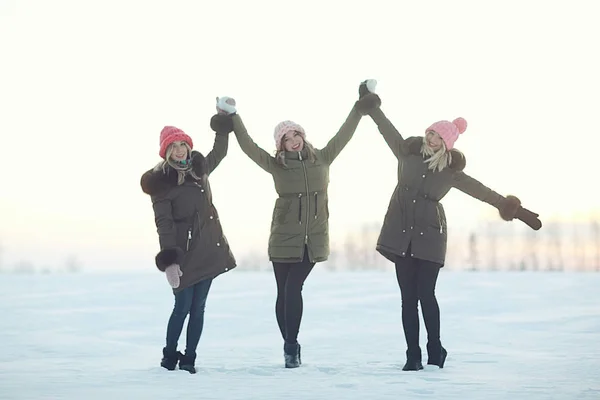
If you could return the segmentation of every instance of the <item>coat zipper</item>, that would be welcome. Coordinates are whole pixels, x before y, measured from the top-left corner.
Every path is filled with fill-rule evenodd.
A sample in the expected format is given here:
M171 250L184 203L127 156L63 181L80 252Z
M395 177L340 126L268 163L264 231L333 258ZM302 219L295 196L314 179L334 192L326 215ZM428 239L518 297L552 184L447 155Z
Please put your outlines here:
M299 193L298 196L299 201L298 218L298 223L301 224L302 224L302 203L301 199L302 197L302 193Z
M188 228L188 233L186 247L186 251L189 251L190 246L192 241L193 223L192 221L192 225L189 227ZM195 217L195 219L198 220L199 218L199 214L196 210ZM199 221L198 222L199 224Z
M314 200L315 206L314 217L315 221L317 219L317 215L318 205L317 207L318 192L314 192Z
M438 222L440 226L440 233L443 233L443 228L441 215L439 209L439 204L436 204L436 209L438 220Z
M307 223L305 227L305 246L308 242L308 228L309 214L310 216L309 209L309 191L307 175L305 164L305 162L302 157L302 153L299 153L299 158L302 164L305 181L305 186L307 198L306 214L307 216L306 221L307 219Z
M192 239L192 227L188 228L188 234L186 247L186 251L189 251L190 244Z

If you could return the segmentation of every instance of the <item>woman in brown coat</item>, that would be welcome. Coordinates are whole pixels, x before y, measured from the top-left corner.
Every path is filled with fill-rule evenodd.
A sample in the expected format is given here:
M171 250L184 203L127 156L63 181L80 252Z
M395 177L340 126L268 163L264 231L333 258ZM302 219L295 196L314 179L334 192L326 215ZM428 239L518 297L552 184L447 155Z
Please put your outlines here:
M180 369L195 373L196 349L203 329L205 304L212 281L215 277L234 268L236 263L222 229L217 211L213 203L208 177L226 155L228 147L228 134L233 129L231 124L220 124L223 129L217 130L213 149L205 158L199 151L193 151L193 140L180 129L168 125L161 131L159 156L163 159L157 166L142 175L141 184L143 192L151 196L159 238L160 250L155 259L158 269L166 274L167 279L174 292L175 304L167 326L166 339L161 366L169 370L174 370L179 362ZM188 313L189 317L187 328L186 347L184 355L177 351L177 345ZM214 121L223 117L216 115L211 122L212 127Z
M451 188L455 188L498 209L501 217L507 221L518 218L537 231L541 226L538 215L522 207L519 199L513 196L504 197L463 172L466 162L464 154L454 148L454 143L466 129L467 123L462 117L451 121L438 121L425 130L425 136L411 137L404 139L380 108L371 109L370 115L398 161L398 183L392 196L377 243L377 251L395 264L396 274L402 297L402 319L407 348L407 361L402 370L423 370L419 340L419 321L417 304L420 300L428 337L427 348L429 364L443 367L447 354L440 341L440 323L439 308L435 295L435 287L440 268L444 266L447 243L447 228L444 209L440 201Z

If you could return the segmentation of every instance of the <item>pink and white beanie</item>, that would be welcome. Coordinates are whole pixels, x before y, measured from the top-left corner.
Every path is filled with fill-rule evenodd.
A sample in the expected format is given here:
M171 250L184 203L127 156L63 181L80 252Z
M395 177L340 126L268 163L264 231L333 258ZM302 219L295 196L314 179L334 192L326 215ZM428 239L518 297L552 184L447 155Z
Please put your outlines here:
M292 121L287 120L281 122L275 127L274 132L274 137L277 151L281 151L282 149L281 145L282 139L287 133L291 131L295 131L299 133L305 141L306 135L304 129L298 124Z
M426 129L426 133L430 131L436 131L443 140L446 146L447 150L453 149L454 145L460 134L466 131L467 123L465 119L461 117L458 117L451 122L444 120L436 122Z

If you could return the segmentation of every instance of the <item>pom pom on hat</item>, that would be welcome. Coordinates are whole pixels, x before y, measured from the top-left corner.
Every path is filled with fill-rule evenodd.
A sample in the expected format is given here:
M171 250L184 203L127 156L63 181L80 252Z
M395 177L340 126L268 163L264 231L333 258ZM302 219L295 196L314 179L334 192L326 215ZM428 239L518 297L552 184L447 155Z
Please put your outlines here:
M464 118L460 117L459 117L452 121L452 122L457 128L460 135L466 131L467 126L467 122Z

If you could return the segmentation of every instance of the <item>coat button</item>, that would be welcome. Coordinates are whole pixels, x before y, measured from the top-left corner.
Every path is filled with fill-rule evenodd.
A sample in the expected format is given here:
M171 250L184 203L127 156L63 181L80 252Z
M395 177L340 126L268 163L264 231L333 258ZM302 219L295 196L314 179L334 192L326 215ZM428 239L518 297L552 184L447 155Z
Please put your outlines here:
M226 266L225 271L228 271L228 268Z
M203 189L201 189L201 192L204 193L206 191Z
M414 254L411 253L411 257L414 257Z
M416 199L415 200L414 198L413 203L416 203Z
M209 218L212 220L213 218L212 214Z
M421 176L424 178L427 176L424 174Z
M220 246L220 243L218 241L216 245L219 246Z
M420 235L424 235L423 231L422 233L421 231Z
M402 252L401 255L404 256L405 254L405 252Z
M406 231L404 228L402 232L405 233Z
M410 228L412 231L413 227L413 226L411 226Z

